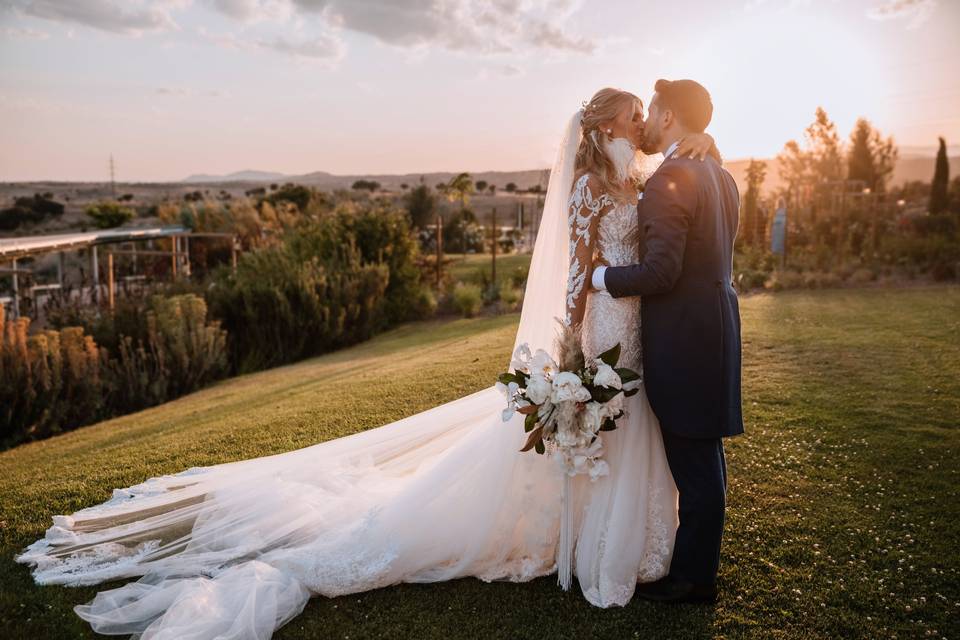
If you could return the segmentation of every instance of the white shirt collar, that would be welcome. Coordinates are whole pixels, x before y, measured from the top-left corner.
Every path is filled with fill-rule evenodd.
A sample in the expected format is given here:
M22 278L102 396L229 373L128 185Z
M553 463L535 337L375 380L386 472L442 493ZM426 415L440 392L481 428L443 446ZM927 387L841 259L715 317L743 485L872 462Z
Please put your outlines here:
M677 149L679 147L680 141L678 140L673 143L666 151L664 155L665 160L670 158L671 156Z

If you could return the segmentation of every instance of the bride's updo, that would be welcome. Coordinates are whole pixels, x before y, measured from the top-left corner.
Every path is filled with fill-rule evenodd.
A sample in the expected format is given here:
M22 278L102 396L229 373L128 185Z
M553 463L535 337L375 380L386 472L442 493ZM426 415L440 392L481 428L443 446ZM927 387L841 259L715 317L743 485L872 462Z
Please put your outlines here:
M632 107L635 110L642 109L642 101L632 93L614 88L603 88L595 93L589 102L582 108L581 129L583 136L577 151L575 163L576 177L589 173L596 177L605 191L612 196L625 196L625 187L612 160L603 150L606 143L612 139L602 128L602 124L614 120L621 111Z

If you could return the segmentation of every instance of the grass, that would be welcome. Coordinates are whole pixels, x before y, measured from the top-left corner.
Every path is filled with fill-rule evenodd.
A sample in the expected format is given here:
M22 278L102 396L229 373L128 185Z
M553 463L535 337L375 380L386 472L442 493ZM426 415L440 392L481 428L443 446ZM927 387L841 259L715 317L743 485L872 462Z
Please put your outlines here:
M590 606L576 589L564 594L550 577L523 584L485 583L472 579L429 585L403 585L336 599L313 598L304 613L276 634L278 639L322 638L903 638L960 636L960 428L960 288L939 287L903 290L848 290L764 294L743 298L745 436L726 440L730 485L720 580L721 602L709 607L655 605L635 599L628 607L603 610ZM43 532L52 516L105 500L113 489L188 467L275 453L376 426L484 387L507 362L517 315L490 318L404 326L355 348L278 369L229 380L166 405L0 453L0 629L4 638L72 638L93 636L70 609L92 598L97 588L35 587L26 568L11 562L12 555Z
M489 280L492 269L492 254L451 254L447 256L451 261L448 268L453 280L479 284L484 276ZM530 265L531 253L515 253L513 254L498 254L497 261L497 283L499 284L505 281L515 274L521 280L525 279Z

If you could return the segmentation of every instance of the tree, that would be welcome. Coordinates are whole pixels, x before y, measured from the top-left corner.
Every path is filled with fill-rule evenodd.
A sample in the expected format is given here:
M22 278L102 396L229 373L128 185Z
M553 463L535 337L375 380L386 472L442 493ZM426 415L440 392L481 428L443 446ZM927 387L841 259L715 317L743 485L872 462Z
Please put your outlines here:
M449 201L453 202L457 200L461 201L461 209L465 209L469 200L469 196L474 193L474 185L470 174L465 172L459 174L450 180L447 184L446 194Z
M497 189L497 185L491 183L488 187L488 191L490 195L495 195Z
M826 112L822 107L817 107L815 115L815 120L805 131L805 137L811 157L811 167L818 181L822 182L835 181L843 178L843 165L840 140L835 123L830 120Z
M944 212L948 206L949 163L948 163L945 139L940 137L938 150L928 209L930 214L936 214Z
M435 198L427 185L422 182L405 195L405 202L412 226L418 229L426 228L427 225L433 224L435 215Z
M505 188L505 190L509 193L513 193L517 190L517 185L512 182L508 182Z
M476 191L481 193L487 190L488 183L484 180L480 180L475 183Z
M366 190L372 192L379 190L381 186L379 182L361 179L354 182L350 189L357 190Z
M410 186L406 183L401 183L401 185L400 186L403 191L406 191L409 187Z
M892 137L883 140L879 131L873 128L869 121L864 118L859 118L851 135L851 145L848 157L848 179L863 181L868 188L877 191L881 191L885 189L887 181L892 173L898 156L898 150Z
M746 171L747 185L747 191L744 198L743 208L744 230L743 239L746 244L761 244L763 240L763 230L759 229L758 205L761 188L766 176L767 163L751 159Z

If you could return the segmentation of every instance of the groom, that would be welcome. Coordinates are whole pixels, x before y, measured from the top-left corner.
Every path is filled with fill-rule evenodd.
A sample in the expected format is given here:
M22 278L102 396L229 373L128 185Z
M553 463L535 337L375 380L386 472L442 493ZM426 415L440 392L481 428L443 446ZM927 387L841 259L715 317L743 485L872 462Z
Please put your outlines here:
M743 433L740 378L741 350L738 299L732 283L732 256L739 219L739 194L734 180L713 155L702 161L672 156L685 134L703 132L712 118L712 102L706 89L692 80L657 81L644 128L642 150L648 153L663 152L666 160L647 182L638 210L645 252L640 265L594 269L592 287L607 290L614 297L641 296L641 333L644 382L649 401L660 422L666 456L679 493L679 521L669 575L655 582L638 585L638 595L656 601L713 602L717 595L716 581L724 521L726 473L722 438Z

